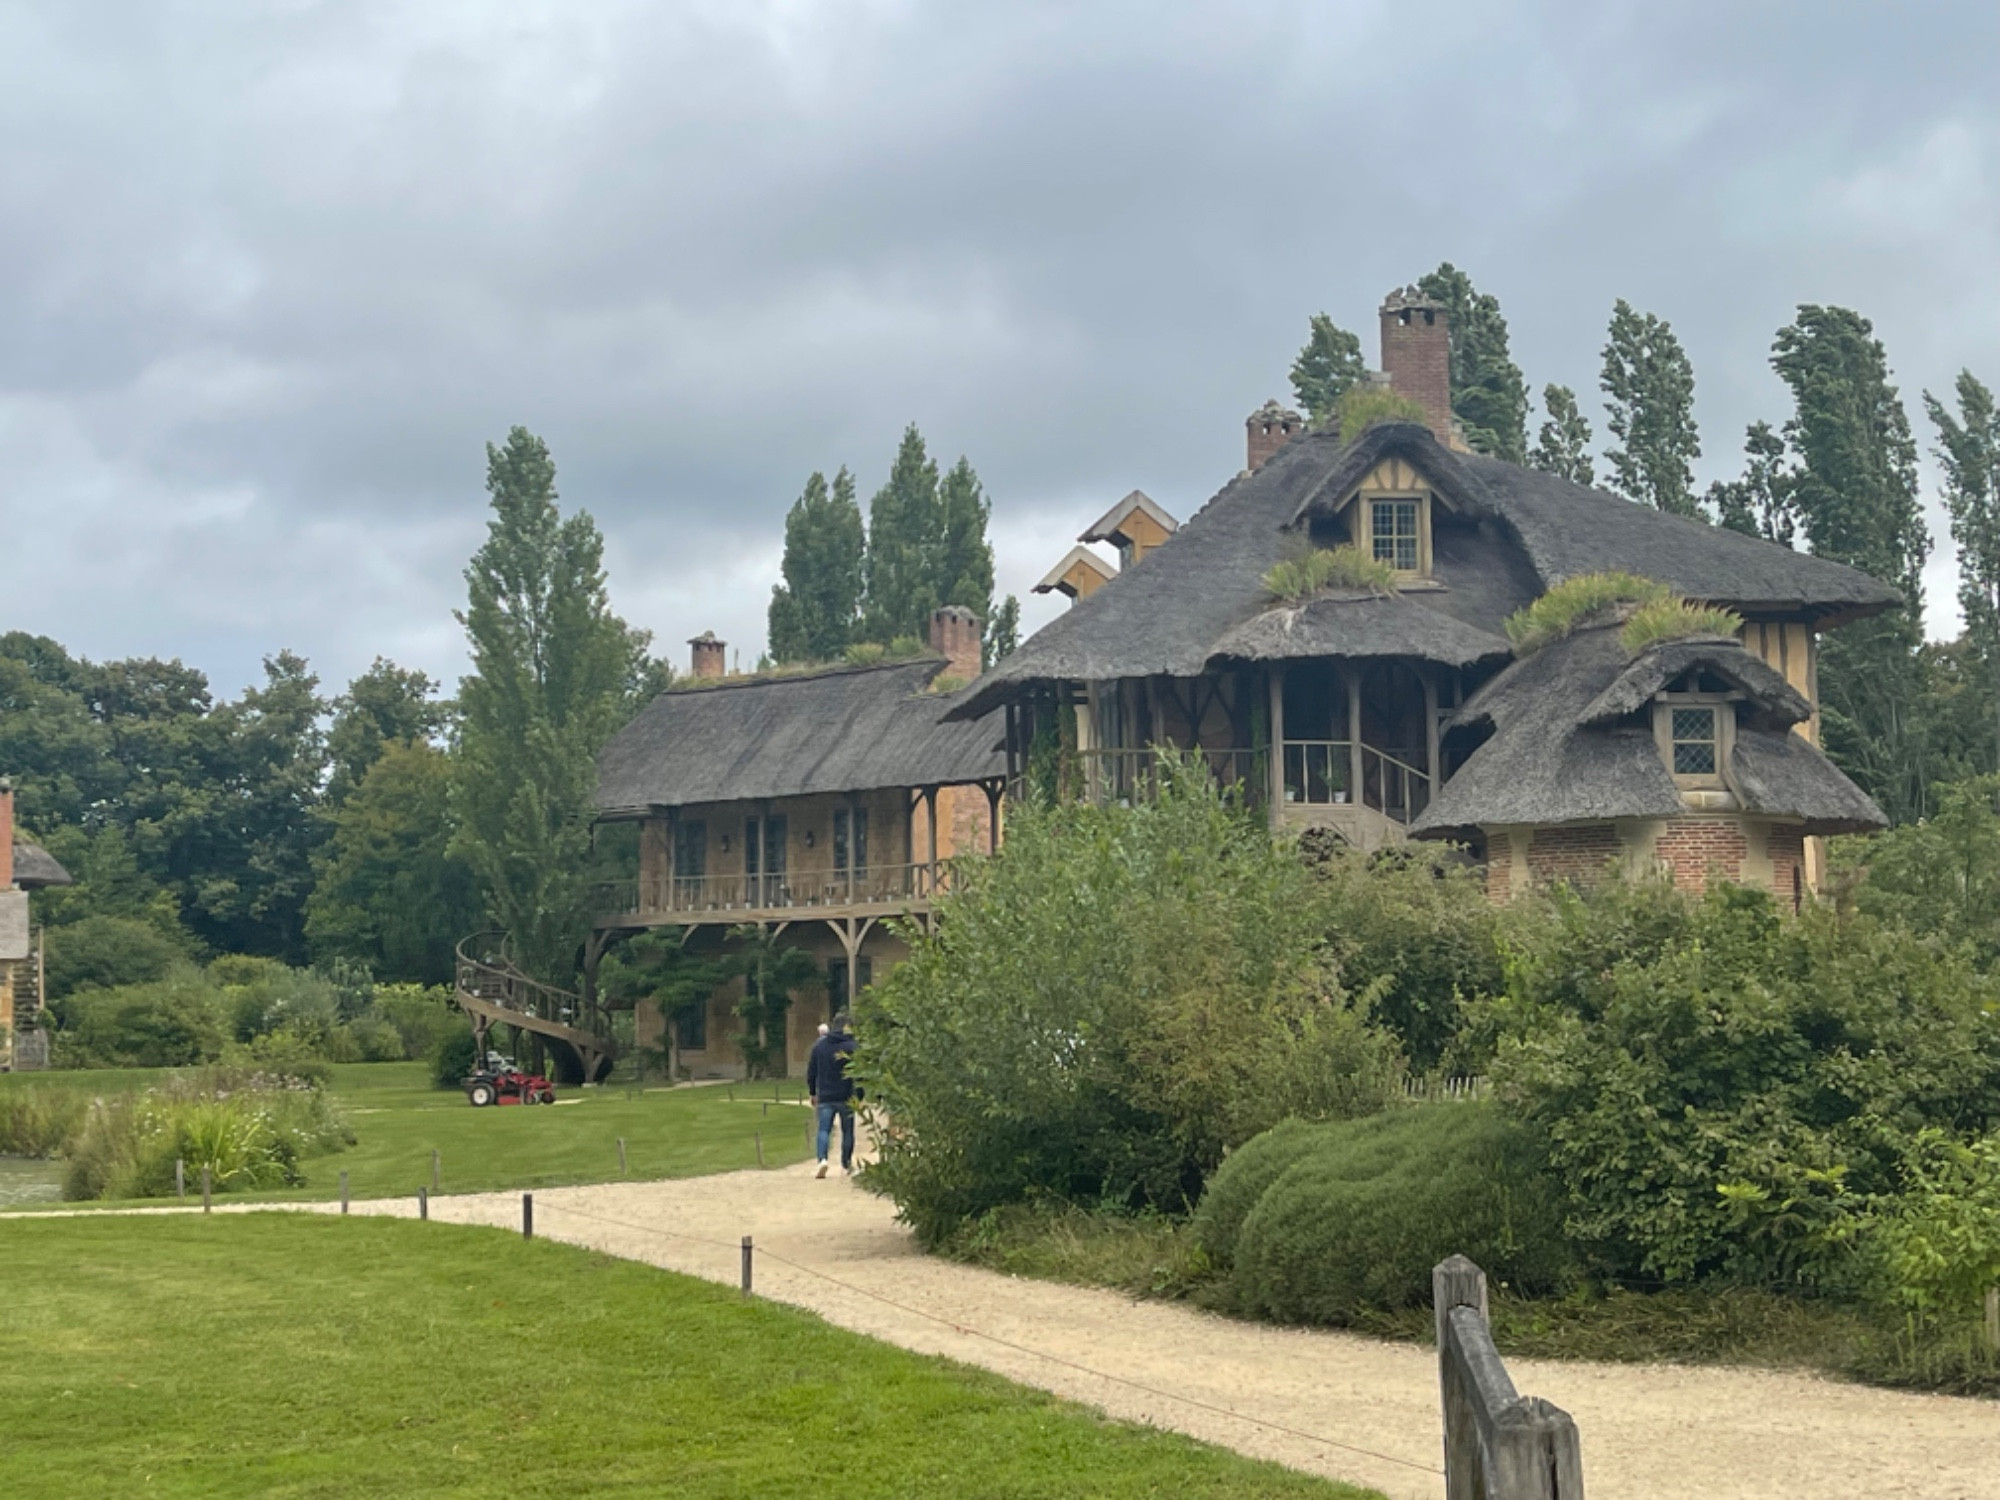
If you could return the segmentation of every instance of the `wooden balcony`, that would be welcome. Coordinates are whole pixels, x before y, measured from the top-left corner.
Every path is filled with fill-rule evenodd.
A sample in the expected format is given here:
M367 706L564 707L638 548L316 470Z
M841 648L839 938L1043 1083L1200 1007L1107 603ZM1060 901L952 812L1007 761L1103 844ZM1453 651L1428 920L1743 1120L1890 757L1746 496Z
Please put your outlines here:
M907 865L873 866L855 871L657 878L614 882L598 887L595 918L598 928L755 923L885 916L926 912L934 895L949 888L951 874L948 860Z

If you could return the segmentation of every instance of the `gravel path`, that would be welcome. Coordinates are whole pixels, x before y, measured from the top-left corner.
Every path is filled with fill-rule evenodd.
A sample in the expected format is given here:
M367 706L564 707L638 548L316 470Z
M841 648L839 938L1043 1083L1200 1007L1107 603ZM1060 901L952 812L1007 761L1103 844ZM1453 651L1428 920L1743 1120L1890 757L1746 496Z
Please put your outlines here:
M822 1182L806 1166L666 1182L541 1190L535 1194L535 1233L734 1285L743 1234L755 1237L757 1293L813 1310L835 1324L918 1351L948 1356L1100 1408L1294 1467L1378 1488L1398 1500L1441 1500L1436 1374L1430 1352L1339 1333L1268 1328L1101 1291L1012 1278L918 1255L887 1203L835 1175ZM1670 1366L1606 1365L1510 1360L1518 1388L1567 1408L1578 1421L1591 1500L1853 1500L2000 1500L2000 1402L1895 1393L1792 1374ZM437 1197L430 1210L437 1220L520 1227L518 1193ZM356 1212L415 1214L414 1201L356 1203Z

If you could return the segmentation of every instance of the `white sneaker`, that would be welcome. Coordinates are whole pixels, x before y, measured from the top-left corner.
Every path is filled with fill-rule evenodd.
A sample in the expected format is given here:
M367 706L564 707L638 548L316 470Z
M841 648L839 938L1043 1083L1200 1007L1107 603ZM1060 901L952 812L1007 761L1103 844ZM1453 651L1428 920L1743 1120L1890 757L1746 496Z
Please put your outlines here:
M855 1168L851 1166L843 1166L842 1170L845 1176L852 1177L855 1172Z
M823 1179L828 1175L829 1165L827 1161L821 1160L818 1165L817 1171L815 1175L817 1179Z

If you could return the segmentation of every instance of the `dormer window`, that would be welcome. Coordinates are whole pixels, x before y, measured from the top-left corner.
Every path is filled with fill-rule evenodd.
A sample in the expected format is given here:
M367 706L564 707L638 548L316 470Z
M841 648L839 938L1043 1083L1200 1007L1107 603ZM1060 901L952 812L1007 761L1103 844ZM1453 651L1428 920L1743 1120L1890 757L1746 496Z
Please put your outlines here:
M1669 711L1672 765L1675 776L1715 776L1719 763L1719 738L1716 709L1712 706L1671 707Z
M1399 572L1417 573L1421 566L1420 525L1421 502L1415 498L1381 498L1369 500L1371 553L1375 560L1388 563Z
M1668 686L1656 701L1654 727L1659 750L1678 786L1690 790L1728 790L1727 773L1735 732L1735 705L1745 694L1708 671L1687 672Z

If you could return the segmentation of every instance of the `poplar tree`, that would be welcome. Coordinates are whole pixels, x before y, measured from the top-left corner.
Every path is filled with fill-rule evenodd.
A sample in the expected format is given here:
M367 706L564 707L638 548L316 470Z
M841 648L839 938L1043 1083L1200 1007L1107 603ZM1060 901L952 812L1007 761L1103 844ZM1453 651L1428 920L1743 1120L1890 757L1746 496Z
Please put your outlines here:
M769 650L773 659L782 663L838 659L850 643L858 620L863 586L864 528L851 473L843 466L829 488L822 473L815 471L787 515L782 584L774 586L768 613Z
M1020 609L1018 597L1010 593L993 615L986 628L982 643L982 670L988 669L1018 649Z
M1510 357L1508 328L1496 297L1478 292L1467 275L1447 261L1417 283L1418 290L1448 308L1453 413L1472 449L1518 464L1526 462L1528 397L1522 372Z
M936 592L941 602L970 609L983 622L991 616L995 560L986 534L991 508L977 474L963 455L940 481L938 493L941 533L935 577Z
M1693 517L1702 513L1693 491L1692 460L1701 453L1693 408L1694 378L1691 363L1669 324L1655 315L1638 313L1623 299L1618 299L1610 321L1600 386L1607 398L1608 427L1620 445L1607 451L1615 487L1627 498L1675 514Z
M887 482L870 500L863 613L863 638L885 644L907 637L924 639L931 612L944 601L936 581L944 534L937 465L928 456L923 437L913 423L906 429Z
M1352 332L1334 324L1328 315L1320 312L1309 319L1309 337L1290 370L1291 384L1300 407L1314 424L1320 424L1337 409L1342 394L1362 380L1366 370L1360 339Z
M1822 712L1828 752L1899 823L1926 812L1930 779L1917 723L1922 689L1921 569L1930 545L1918 502L1917 447L1883 350L1867 319L1847 308L1802 305L1794 323L1778 331L1771 364L1790 388L1796 405L1782 432L1791 457L1786 500L1813 553L1853 566L1899 589L1904 607L1827 634L1820 658Z
M1956 378L1957 415L1928 391L1923 401L1940 440L1933 451L1945 474L1944 498L1958 552L1958 597L1964 617L1966 639L1982 666L1996 709L2000 709L2000 415L1992 392L1967 369ZM1996 765L2000 765L2000 748L1996 748Z
M1795 543L1797 517L1792 507L1791 488L1793 482L1784 439L1762 420L1749 424L1745 438L1745 470L1740 480L1712 482L1703 501L1723 527L1790 547Z
M553 462L543 441L517 425L501 448L488 444L489 535L467 566L468 603L456 616L466 630L473 671L460 681L460 725L450 802L458 825L451 852L468 862L480 882L489 917L512 933L518 960L529 973L555 984L569 980L589 924L588 885L593 878L590 834L596 753L624 719L647 673L647 634L632 630L611 611L602 560L603 540L588 512L560 515Z
M1550 383L1544 387L1543 397L1546 419L1540 427L1536 444L1528 456L1528 466L1586 486L1593 485L1596 480L1590 450L1592 435L1590 426L1579 410L1574 392L1566 386Z

